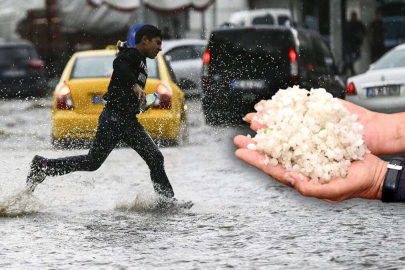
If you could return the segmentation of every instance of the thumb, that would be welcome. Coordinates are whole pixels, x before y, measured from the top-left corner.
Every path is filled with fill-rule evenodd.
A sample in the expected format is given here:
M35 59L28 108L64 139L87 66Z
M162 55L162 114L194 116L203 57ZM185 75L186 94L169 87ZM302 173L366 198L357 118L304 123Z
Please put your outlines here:
M300 182L307 182L310 180L309 177L303 175L303 174L295 172L286 172L283 176L283 180L284 184L294 187L297 185L299 185Z

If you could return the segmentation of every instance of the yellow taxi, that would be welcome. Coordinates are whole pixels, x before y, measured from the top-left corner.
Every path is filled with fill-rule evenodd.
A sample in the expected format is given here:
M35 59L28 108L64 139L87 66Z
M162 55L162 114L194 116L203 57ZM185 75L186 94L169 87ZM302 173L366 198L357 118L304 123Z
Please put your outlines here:
M98 124L98 119L104 107L105 103L102 97L106 92L113 72L113 64L117 51L110 49L104 50L94 50L78 52L73 55L67 64L53 94L52 131L52 142L54 146L63 146L66 142L91 140L95 135ZM162 55L158 54L155 59L147 59L148 77L145 89L146 94L158 93L158 97L152 107L145 112L137 115L140 122L155 141L167 142L178 145L185 139L187 134L188 114L184 93L177 85L174 73L172 72L169 64Z

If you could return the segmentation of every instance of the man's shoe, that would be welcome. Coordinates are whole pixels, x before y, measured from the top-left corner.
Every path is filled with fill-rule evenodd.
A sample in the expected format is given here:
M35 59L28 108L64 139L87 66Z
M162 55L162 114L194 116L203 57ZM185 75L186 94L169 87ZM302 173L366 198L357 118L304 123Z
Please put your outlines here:
M182 201L184 200L179 201L175 198L174 197L170 198L164 197L162 199L162 197L158 199L157 208L160 209L164 210L173 209L178 209L182 208L185 209L189 209L195 204L191 201Z
M33 159L31 163L29 172L26 180L27 188L28 189L32 192L34 191L37 185L43 182L46 177L45 169L46 163L45 165L46 159L40 156L36 155Z

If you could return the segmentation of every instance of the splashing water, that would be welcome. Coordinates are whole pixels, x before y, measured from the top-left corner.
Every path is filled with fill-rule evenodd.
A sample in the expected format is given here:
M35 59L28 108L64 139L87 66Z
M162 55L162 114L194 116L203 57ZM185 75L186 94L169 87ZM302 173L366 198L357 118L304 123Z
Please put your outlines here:
M156 195L152 195L145 193L137 193L134 199L126 200L122 200L116 204L115 209L125 211L146 212L159 213L164 212L168 212L172 213L179 212L192 207L193 203L190 201L173 201L170 199L165 199Z
M3 195L0 196L0 217L15 217L23 215L32 214L39 212L39 209L43 207L41 203L37 199L37 198L33 196L32 192L25 188L12 194L8 195L3 198L2 199Z

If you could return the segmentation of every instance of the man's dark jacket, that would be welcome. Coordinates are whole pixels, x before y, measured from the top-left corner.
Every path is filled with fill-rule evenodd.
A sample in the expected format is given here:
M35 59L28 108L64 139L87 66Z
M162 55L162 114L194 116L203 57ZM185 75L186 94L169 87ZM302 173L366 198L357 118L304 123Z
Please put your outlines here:
M114 69L110 83L108 87L108 91L102 98L107 101L106 107L111 111L121 116L132 116L140 112L139 100L133 89L135 84L138 84L143 90L145 87L146 81L148 74L146 62L146 57L141 54L136 48L126 48L120 50L116 58L113 63L113 69Z

